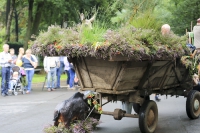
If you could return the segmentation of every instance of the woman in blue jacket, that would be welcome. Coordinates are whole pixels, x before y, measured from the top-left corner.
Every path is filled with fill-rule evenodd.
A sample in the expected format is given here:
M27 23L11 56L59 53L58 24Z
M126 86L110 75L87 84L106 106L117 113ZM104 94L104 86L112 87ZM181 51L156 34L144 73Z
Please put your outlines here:
M34 68L36 68L37 64L36 58L35 60L34 58L31 54L31 50L29 48L28 50L27 48L26 53L22 58L23 66L26 72L27 87L27 91L26 92L27 94L31 92L31 88L32 80L34 73Z

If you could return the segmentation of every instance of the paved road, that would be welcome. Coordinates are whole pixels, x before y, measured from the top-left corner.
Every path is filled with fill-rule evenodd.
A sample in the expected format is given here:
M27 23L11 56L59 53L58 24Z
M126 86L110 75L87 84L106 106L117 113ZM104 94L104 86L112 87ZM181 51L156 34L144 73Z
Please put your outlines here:
M42 130L45 125L52 124L53 114L54 109L57 104L58 103L70 97L76 91L70 91L65 88L57 90L53 92L41 91L41 88L35 88L31 94L4 97L0 97L0 133L42 133ZM159 115L159 119L157 128L156 133L200 133L200 119L195 120L191 120L187 117L185 109L185 103L186 99L182 97L177 98L169 96L167 100L165 96L162 96L162 101L158 103ZM138 125L138 119L130 118L124 118L120 121L114 120L112 116L102 115L101 120L102 123L100 124L95 132L96 133L140 133ZM110 103L104 106L102 110L112 111L116 108L120 108L121 106L120 102L116 103Z

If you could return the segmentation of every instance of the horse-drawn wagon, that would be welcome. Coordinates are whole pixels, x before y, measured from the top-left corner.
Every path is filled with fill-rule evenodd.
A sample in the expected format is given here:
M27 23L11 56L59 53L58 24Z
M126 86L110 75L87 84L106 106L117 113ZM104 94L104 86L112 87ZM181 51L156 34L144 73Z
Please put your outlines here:
M199 117L200 111L199 102L200 104L200 93L196 91L192 90L193 86L192 77L189 70L185 67L189 65L181 62L181 57L190 54L186 44L187 36L180 37L172 33L165 35L161 35L160 32L150 29L143 29L130 26L121 27L116 30L111 30L109 29L102 33L97 30L85 29L78 26L64 29L58 26L50 26L47 32L41 32L34 42L32 43L31 48L34 54L42 56L67 56L73 63L83 91L93 91L98 94L94 96L98 99L100 106L102 106L109 102L116 101L129 102L133 103L133 108L137 114L128 114L124 111L120 109L116 109L112 112L110 112L103 110L102 114L113 115L116 120L120 120L123 117L128 117L139 118L139 125L141 132L150 133L155 131L158 119L158 111L156 103L148 98L152 94L156 94L178 96L183 96L187 97L186 106L186 111L189 118L194 119ZM100 118L100 113L93 111L91 115L96 118ZM102 98L106 98L107 102L102 104Z
M112 112L105 111L103 110L102 114L108 115L112 115L115 120L120 120L125 117L139 118L139 127L142 132L147 133L151 133L155 131L158 119L158 109L156 103L149 98L151 94L156 93L156 94L178 96L182 96L187 97L186 106L186 111L189 118L194 119L199 117L200 111L199 102L200 104L200 93L196 91L192 90L192 79L189 73L189 70L181 63L180 59L172 60L166 60L158 59L154 61L145 60L141 61L135 61L130 58L125 57L121 55L110 56L110 57L106 59L97 59L94 57L89 57L72 58L72 61L75 67L76 72L80 81L81 90L88 91L86 90L97 92L96 96L102 106L109 102L113 101L132 102L134 110L138 114L128 114L124 111L120 109L116 109ZM100 114L94 111L92 114L95 118L100 118ZM102 103L102 97L107 99L107 103Z

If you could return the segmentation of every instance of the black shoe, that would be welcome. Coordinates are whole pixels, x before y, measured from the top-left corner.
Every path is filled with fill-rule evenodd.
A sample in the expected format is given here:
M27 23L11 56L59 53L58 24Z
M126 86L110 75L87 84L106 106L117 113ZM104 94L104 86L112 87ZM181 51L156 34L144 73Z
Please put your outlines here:
M9 94L7 93L4 94L7 96L9 96Z
M7 95L3 93L2 92L2 96L5 97Z

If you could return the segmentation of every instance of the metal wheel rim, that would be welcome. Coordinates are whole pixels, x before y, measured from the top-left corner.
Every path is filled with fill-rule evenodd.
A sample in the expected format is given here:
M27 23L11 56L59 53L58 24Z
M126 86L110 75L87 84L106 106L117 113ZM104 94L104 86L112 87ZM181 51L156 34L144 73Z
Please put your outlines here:
M194 102L194 109L196 112L199 108L199 100L195 99Z

